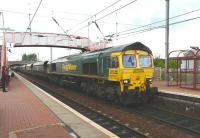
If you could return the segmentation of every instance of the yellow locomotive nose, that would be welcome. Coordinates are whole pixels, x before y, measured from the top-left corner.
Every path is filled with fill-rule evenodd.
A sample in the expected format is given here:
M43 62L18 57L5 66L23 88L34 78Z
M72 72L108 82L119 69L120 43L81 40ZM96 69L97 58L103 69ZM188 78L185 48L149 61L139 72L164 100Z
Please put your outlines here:
M134 80L139 81L140 80L140 76L136 76L136 79Z
M122 86L125 90L125 88L129 90L133 90L137 88L138 89L139 87L139 91L145 91L146 87L145 82L146 76L145 78L145 73L143 69L124 69L123 72L122 77L122 81L121 81L123 86Z
M143 73L140 73L140 75L137 75L133 74L133 79L134 77L133 82L133 88L131 89L135 89L136 87L139 88L140 91L144 91L145 89L145 77Z

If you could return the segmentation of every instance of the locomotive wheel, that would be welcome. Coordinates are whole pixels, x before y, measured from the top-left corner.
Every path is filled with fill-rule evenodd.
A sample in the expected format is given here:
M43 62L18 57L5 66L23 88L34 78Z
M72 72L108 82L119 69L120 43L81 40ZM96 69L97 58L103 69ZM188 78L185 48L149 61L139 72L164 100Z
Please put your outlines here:
M94 95L95 91L96 91L98 86L97 85L95 82L96 81L88 81L87 86L88 90L87 91L89 94Z
M100 97L101 90L99 86L95 92L95 96Z
M86 82L81 82L81 83L80 87L83 92L86 92Z
M110 102L114 104L118 104L119 102L119 98L116 94L112 94L109 96L111 96L109 100Z
M119 99L115 90L113 87L107 87L105 91L106 95L106 97L110 102L115 104L119 103Z
M96 93L97 93L97 97L104 99L105 99L106 95L105 97L105 92L104 87L99 86Z
M120 101L120 100L117 94L115 94L114 97L113 102L114 104L118 104Z
M96 96L97 90L98 90L98 86L97 83L93 82L92 84L92 88L91 89L92 93L90 93L94 96Z
M91 85L92 82L91 81L87 81L86 86L86 93L90 94L91 92L92 94L92 83Z
M124 96L121 95L120 98L120 102L123 106L127 106L128 105L126 101L125 100Z

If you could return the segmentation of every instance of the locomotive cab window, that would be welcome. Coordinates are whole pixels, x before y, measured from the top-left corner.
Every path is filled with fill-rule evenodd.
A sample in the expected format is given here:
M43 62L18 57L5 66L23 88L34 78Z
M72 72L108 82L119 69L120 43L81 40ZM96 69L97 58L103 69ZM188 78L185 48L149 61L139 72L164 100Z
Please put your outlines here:
M123 66L128 68L135 67L136 67L136 56L131 54L127 54L123 55Z
M140 55L139 58L140 63L140 67L152 67L151 57L148 55Z
M119 64L118 57L111 57L111 68L118 68L119 66Z

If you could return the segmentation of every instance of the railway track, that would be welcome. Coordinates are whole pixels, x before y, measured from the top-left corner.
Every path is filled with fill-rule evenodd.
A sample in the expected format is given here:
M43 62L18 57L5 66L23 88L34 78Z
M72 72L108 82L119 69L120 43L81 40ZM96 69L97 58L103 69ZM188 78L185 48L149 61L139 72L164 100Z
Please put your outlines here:
M67 105L71 107L88 118L105 128L115 134L121 138L149 138L147 135L140 132L132 129L127 126L125 125L127 124L122 124L117 121L112 119L112 117L107 117L105 114L98 111L93 108L85 106L77 102L58 93L57 93L55 89L51 89L51 88L36 81L32 79L28 78L28 80L39 87L44 90L51 95Z
M197 134L198 135L200 135L200 121L199 119L191 118L187 116L182 115L169 112L157 109L150 106L145 106L141 107L127 110L131 110L131 112L137 113L146 117L155 119L174 126L185 129L185 130L190 131Z
M44 86L40 83L37 83L37 81L32 80L31 81L29 77L29 80L48 92L52 95L60 100L73 108L82 114L86 116L98 124L106 128L120 137L128 137L126 138L133 137L148 137L149 134L143 134L140 132L136 131L131 127L126 126L129 122L122 124L119 122L114 120L111 116L109 117L105 115L106 114L95 109L91 106L86 107L86 106L79 103L71 99L66 98L66 97L55 92L55 90L49 89L49 87L48 86ZM143 106L131 108L127 108L119 106L116 106L121 110L125 113L125 112L129 114L131 116L132 114L136 114L144 116L146 118L150 118L156 121L161 122L165 124L172 125L176 128L182 129L185 130L193 135L198 136L200 135L200 120L186 116L165 111L154 108L151 106Z
M158 101L159 103L159 104L171 106L171 110L172 109L175 107L184 112L184 114L190 113L194 113L200 115L200 98L196 97L190 97L182 95L173 94L161 92L160 92L154 97L154 101ZM196 118L199 118L199 116L196 116Z
M132 109L131 110L132 112L137 113L146 117L152 118L177 127L182 128L188 131L190 131L197 134L198 135L200 135L200 118L199 120L200 112L200 99L195 97L190 97L179 95L175 95L167 93L163 93L159 92L154 98L155 103L149 105ZM156 108L158 103L159 105L161 102L165 104L169 104L169 106L178 106L175 108L180 108L178 109L183 111L183 113L182 114L173 112L171 111L164 110L160 108ZM197 114L196 115L195 117L193 117L186 115L188 109L189 110L192 109L192 112Z
M194 97L190 97L182 95L177 95L168 93L158 92L157 97L157 98L161 97L159 98L166 99L176 101L181 102L186 104L187 103L200 105L200 98Z

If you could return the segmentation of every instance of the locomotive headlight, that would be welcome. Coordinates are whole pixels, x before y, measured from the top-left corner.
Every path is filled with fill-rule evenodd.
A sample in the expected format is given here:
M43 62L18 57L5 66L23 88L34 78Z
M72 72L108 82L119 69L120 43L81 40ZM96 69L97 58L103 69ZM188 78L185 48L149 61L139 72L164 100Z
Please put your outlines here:
M152 78L147 78L146 81L147 84L152 84Z
M129 84L130 82L130 80L128 79L124 79L123 82L125 84Z

